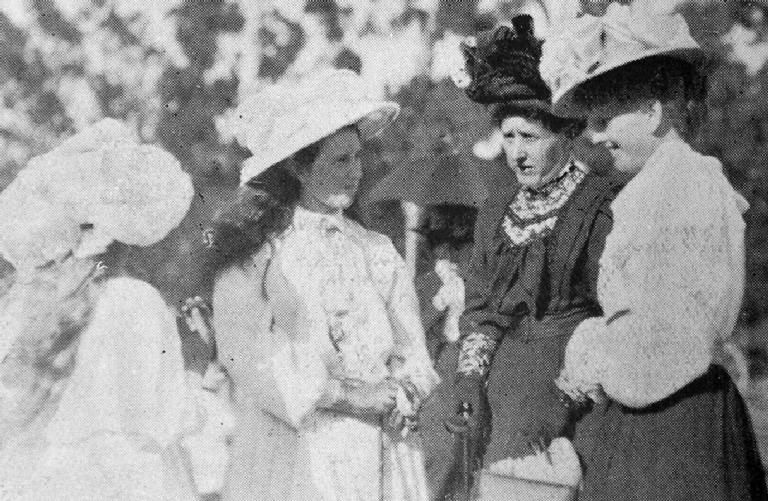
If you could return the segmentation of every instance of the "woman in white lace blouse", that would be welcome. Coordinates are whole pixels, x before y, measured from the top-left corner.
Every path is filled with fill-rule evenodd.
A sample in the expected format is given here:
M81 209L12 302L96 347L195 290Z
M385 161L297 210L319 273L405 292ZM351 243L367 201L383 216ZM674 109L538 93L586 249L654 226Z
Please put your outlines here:
M274 86L244 105L238 137L254 154L243 167L240 199L215 220L212 269L216 272L213 301L219 358L232 376L239 419L225 499L309 500L427 499L426 480L414 426L419 406L439 380L427 355L412 278L390 241L384 236L368 230L342 215L355 197L362 172L360 163L361 141L383 130L395 117L399 108L393 103L367 101L362 94L359 77L348 71L333 71L292 87Z
M555 112L569 114L578 110L588 116L592 140L608 147L617 168L634 176L612 203L614 223L601 260L597 292L605 315L581 322L570 341L558 385L573 398L609 398L610 402L581 500L755 500L768 498L764 473L745 406L727 372L712 361L716 343L731 335L739 311L744 287L744 238L746 201L730 186L717 159L699 154L684 142L690 101L704 97L698 67L703 55L681 16L641 15L627 7L613 5L603 19L584 16L545 44L541 72L553 87Z

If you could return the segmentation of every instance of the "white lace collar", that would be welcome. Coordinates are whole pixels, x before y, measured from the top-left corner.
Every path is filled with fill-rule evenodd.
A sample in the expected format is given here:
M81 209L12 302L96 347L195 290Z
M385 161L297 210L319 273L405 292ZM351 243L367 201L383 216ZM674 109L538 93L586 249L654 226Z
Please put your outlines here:
M334 229L346 233L348 229L348 220L341 214L328 214L311 211L301 206L297 206L294 213L293 220L293 227L298 230L316 230L320 232L324 232Z

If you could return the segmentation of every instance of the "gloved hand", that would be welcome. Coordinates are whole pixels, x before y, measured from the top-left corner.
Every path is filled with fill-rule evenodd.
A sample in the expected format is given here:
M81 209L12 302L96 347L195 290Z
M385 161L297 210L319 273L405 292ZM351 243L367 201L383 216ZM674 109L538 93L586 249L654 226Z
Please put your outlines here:
M466 376L462 375L457 378L455 385L456 406L450 415L446 417L445 426L452 433L467 433L472 440L481 440L484 432L483 425L485 416L487 412L485 401L483 377L477 376Z

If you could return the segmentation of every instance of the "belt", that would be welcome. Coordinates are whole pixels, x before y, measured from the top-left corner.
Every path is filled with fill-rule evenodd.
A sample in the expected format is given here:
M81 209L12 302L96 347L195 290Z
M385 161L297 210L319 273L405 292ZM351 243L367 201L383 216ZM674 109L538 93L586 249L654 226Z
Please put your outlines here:
M574 308L551 314L544 315L542 318L538 319L531 315L526 315L519 318L519 320L513 323L508 334L518 338L524 342L528 342L532 340L543 339L562 336L566 335L570 336L578 324L585 319L599 315L600 311L592 306L586 306L584 307Z

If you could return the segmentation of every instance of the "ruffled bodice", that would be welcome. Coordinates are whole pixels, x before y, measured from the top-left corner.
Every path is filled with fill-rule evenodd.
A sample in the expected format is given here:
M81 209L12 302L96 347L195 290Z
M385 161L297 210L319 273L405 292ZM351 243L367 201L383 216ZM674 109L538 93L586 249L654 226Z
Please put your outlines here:
M301 328L327 338L333 353L327 354L331 376L340 379L357 379L368 382L377 382L390 375L389 361L393 356L402 362L407 375L427 395L436 381L425 349L413 285L400 257L387 237L365 229L349 219L318 214L297 207L292 227L280 240L276 254L282 274L292 285L304 307L299 315L303 324Z
M364 383L375 384L390 376L411 382L422 397L427 397L439 380L427 353L413 281L389 239L342 217L317 214L298 207L289 229L254 255L246 266L230 268L218 278L213 296L219 356L234 380L240 427L236 434L226 499L321 499L328 500L367 499L383 488L386 499L425 499L423 468L417 462L408 467L411 477L397 473L400 442L384 452L385 441L380 419L359 417L336 411L328 400L344 386ZM383 485L382 472L390 471L391 482ZM421 479L421 485L410 485L416 479Z
M461 321L462 339L472 356L461 355L468 362L472 359L480 360L479 365L474 362L466 366L467 372L485 372L491 355L479 356L494 347L501 337L526 317L535 321L565 315L577 310L590 314L599 314L596 286L598 260L611 225L610 204L621 183L614 176L586 172L586 167L572 166L559 185L535 198L519 190L510 197L492 202L481 212L476 225L475 251L465 280L467 292L466 309Z

